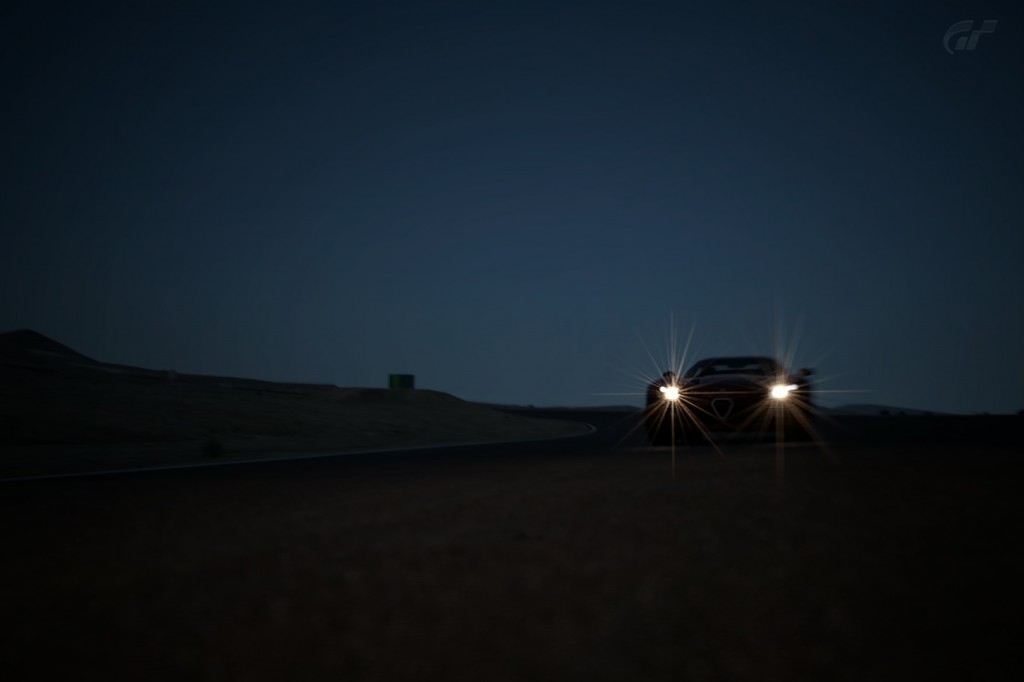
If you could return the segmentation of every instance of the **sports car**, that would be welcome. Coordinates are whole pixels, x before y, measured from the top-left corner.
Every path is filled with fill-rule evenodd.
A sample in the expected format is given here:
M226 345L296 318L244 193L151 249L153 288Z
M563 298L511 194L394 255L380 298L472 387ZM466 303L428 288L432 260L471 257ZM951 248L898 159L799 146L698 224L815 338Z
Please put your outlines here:
M698 361L680 378L670 371L648 387L645 414L645 422L650 439L655 445L684 443L697 437L710 438L711 433L726 432L770 433L791 440L806 440L812 436L812 394L809 379L813 372L807 368L791 373L771 357L744 356L710 358Z

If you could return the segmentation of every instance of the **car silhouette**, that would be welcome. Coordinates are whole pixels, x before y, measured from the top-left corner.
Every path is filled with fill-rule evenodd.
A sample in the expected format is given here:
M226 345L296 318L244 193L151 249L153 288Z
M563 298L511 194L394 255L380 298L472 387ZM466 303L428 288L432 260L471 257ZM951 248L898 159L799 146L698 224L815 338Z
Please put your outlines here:
M702 438L711 440L712 434L742 432L763 433L789 440L805 440L811 438L814 432L811 419L813 411L811 386L809 380L813 370L802 369L793 374L771 357L738 356L709 358L698 361L680 378L670 371L648 386L644 419L651 442L656 445L680 444Z

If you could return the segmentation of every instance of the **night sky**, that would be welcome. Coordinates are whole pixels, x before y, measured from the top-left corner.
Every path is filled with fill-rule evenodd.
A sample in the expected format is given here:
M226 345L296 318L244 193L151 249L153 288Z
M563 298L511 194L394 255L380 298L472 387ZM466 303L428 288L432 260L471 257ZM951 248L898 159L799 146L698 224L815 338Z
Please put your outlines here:
M469 400L542 405L641 404L645 377L666 369L668 332L693 339L688 360L717 354L793 353L796 365L816 368L824 404L872 403L951 412L1014 412L1024 407L1024 6L976 3L820 3L492 2L248 3L6 3L0 14L3 147L0 204L0 332L30 327L99 360L188 372L356 386L385 386L389 373L414 373L419 387L447 391ZM995 33L981 35L974 50L948 52L942 40L951 23L997 19Z

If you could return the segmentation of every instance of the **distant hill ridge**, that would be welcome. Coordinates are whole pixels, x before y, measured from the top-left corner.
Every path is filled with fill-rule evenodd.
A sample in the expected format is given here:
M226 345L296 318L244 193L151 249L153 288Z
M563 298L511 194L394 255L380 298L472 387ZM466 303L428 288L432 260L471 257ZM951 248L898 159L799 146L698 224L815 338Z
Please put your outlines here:
M0 365L60 372L85 372L90 375L120 375L126 377L141 377L186 383L215 384L224 387L290 392L290 393L329 388L334 388L334 384L324 384L300 382L280 382L234 377L180 373L171 370L155 369L97 361L35 331L23 329L0 334Z
M33 330L22 329L0 334L0 356L35 355L53 356L77 362L92 363L96 361L68 347Z

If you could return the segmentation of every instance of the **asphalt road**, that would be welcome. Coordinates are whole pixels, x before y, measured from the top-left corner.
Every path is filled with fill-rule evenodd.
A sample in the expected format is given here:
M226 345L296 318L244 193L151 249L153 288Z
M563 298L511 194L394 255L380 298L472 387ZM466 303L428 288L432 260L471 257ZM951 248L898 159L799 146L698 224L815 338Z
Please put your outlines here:
M2 679L394 680L399 679L816 680L1019 679L1019 661L1021 443L1016 421L991 429L974 422L847 421L827 426L828 446L740 441L681 449L649 448L627 414L576 414L600 427L594 435L541 443L486 446L0 484Z

